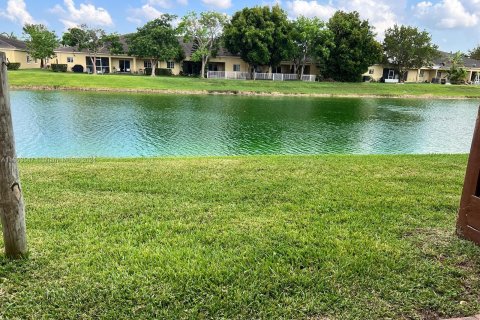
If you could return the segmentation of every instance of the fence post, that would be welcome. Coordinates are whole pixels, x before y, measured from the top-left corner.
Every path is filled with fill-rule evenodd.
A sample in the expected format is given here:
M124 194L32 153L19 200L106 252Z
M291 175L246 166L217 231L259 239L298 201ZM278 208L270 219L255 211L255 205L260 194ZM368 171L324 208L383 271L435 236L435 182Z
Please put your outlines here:
M6 57L5 53L0 52L0 216L3 229L3 234L5 249L5 253L8 258L16 259L22 258L27 252L25 214L22 190L20 184L15 147L9 95L8 88Z
M471 149L466 172L465 179L457 221L457 234L461 237L468 239L475 242L480 246L480 161L480 109L479 109L472 141Z

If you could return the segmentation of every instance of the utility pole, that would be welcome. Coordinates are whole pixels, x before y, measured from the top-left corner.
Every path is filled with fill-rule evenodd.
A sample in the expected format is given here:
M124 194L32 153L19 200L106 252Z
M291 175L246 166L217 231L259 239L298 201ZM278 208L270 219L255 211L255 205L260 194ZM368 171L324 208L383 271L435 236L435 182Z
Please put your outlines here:
M24 203L19 177L13 130L7 74L7 62L5 53L0 52L0 217L3 228L3 234L6 257L13 259L18 259L23 257L27 253L26 230Z

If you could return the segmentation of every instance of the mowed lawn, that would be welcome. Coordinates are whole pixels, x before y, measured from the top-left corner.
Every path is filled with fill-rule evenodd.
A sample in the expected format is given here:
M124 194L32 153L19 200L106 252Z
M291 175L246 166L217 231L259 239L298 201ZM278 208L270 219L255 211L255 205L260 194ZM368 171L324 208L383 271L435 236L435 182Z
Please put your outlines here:
M200 319L204 318L251 319L433 319L439 317L472 315L480 311L480 248L455 236L455 221L467 159L467 155L432 155L428 156L288 156L90 160L22 160L20 166L27 207L27 219L30 254L27 260L12 263L0 257L0 319Z
M379 96L394 97L409 96L428 96L443 97L476 98L480 97L480 86L466 85L444 86L446 85L420 83L420 84L349 83L313 82L285 81L287 82L271 81L214 80L183 77L159 77L153 78L146 76L114 75L94 75L67 73L54 73L50 71L36 70L9 71L9 78L11 86L34 87L67 88L87 88L129 90L159 90L224 92L246 92L265 93L334 95Z

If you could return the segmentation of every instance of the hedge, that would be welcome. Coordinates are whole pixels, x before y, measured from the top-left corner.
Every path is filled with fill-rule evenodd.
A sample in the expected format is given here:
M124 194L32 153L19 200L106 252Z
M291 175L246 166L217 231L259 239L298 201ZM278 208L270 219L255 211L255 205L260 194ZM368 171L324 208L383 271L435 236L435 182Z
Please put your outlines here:
M51 64L51 68L53 72L67 72L68 67L67 64Z
M155 71L155 75L160 76L172 76L172 70L170 69L156 68ZM152 73L152 68L145 68L144 71L145 75L151 75Z
M7 66L7 70L18 70L20 68L21 64L22 63L17 63L9 62L5 65Z

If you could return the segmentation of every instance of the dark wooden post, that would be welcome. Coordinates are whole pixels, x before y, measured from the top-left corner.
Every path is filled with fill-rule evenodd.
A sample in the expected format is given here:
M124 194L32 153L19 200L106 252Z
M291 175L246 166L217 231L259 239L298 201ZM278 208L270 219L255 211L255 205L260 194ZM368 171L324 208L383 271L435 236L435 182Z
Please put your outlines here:
M18 172L12 121L8 88L6 60L5 53L0 52L0 216L3 228L3 234L5 249L5 253L7 257L15 259L23 257L27 252L25 215L23 197Z
M457 223L457 234L464 238L475 242L480 245L480 109L479 109L469 157L460 207Z

